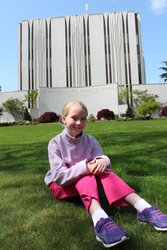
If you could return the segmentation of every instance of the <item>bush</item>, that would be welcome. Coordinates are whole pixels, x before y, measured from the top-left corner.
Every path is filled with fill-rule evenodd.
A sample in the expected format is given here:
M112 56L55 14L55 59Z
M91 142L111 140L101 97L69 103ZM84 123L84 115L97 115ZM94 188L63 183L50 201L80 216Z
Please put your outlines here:
M115 116L113 111L111 111L108 109L103 109L97 113L97 118L99 121L102 117L103 118L107 120L114 120Z
M126 114L125 113L121 113L120 116L121 118L125 118L126 116Z
M167 117L167 106L164 106L162 109L161 116L163 116Z
M3 113L3 108L0 107L0 117Z
M25 109L24 101L21 100L17 98L9 98L6 102L2 104L4 110L6 111L13 116L16 121L22 121L23 117L23 116Z
M127 118L134 118L134 112L132 107L130 106L129 105L126 111L125 116Z
M59 116L54 112L46 112L43 114L38 118L38 122L40 123L44 123L57 122L59 121Z
M27 121L31 121L32 119L30 114L29 113L27 108L26 108L23 115L23 119Z
M95 122L96 120L96 119L93 114L90 114L87 120L89 121L87 122Z
M160 103L155 101L149 101L144 103L143 103L138 106L137 110L137 114L138 114L144 117L144 119L147 118L145 119L149 119L151 118L153 113L157 110L160 109Z

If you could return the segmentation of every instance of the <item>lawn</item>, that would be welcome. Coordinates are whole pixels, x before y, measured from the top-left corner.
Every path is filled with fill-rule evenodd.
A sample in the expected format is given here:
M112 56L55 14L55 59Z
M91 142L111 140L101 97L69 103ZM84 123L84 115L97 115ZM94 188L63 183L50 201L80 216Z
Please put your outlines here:
M100 243L96 241L93 230L92 222L79 198L72 201L59 201L53 198L44 183L44 176L49 167L47 155L47 149L48 141L63 129L62 125L58 124L40 124L35 125L4 127L0 127L0 249L23 250L96 250L104 249ZM87 124L86 132L91 134L97 138L101 145L104 153L110 157L112 165L112 170L122 178L150 203L158 206L167 215L167 119L161 120L118 122L96 122ZM127 231L130 237L128 241L112 249L142 249L159 249L163 250L167 249L167 233L158 233L150 225L137 224L136 213L134 207L118 208L109 208L102 189L100 189L101 202L107 213L115 219L115 221Z

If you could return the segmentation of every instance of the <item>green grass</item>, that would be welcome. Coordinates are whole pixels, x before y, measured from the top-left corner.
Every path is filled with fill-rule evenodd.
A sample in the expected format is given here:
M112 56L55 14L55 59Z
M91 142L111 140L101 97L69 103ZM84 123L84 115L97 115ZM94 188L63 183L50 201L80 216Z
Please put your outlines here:
M0 249L41 250L98 250L103 249L102 245L96 241L93 230L92 222L84 207L79 199L72 202L68 201L59 201L53 198L49 192L43 181L45 173L49 169L49 165L47 155L47 149L48 141L62 130L62 126L58 124L47 124L45 125L39 125L4 127L0 127ZM149 202L158 206L163 212L167 214L167 197L166 193L167 187L167 120L152 120L150 121L116 122L99 122L87 124L86 132L91 134L97 138L101 145L104 153L110 157L113 171L126 181L131 186L136 189L139 194ZM110 208L108 205L102 189L100 189L101 202L108 214L114 218L116 222L126 230L130 236L130 240L112 249L159 249L167 249L167 233L157 233L151 226L137 224L136 211L131 207L116 209Z

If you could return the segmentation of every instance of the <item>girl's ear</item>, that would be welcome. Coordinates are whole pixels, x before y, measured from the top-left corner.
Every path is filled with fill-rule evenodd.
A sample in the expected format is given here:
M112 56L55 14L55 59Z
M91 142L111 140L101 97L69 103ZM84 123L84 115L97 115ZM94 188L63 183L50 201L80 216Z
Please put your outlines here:
M67 123L65 121L65 117L63 115L61 119L63 124Z

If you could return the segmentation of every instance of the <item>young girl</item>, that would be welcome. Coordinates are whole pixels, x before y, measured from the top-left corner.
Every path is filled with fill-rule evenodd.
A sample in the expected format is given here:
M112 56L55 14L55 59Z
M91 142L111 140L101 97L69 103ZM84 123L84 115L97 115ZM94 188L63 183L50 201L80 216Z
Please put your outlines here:
M140 222L146 222L152 224L157 231L167 231L167 217L154 206L152 206L139 196L135 192L132 188L127 185L124 181L111 171L111 167L110 160L107 156L103 154L101 147L94 137L84 133L83 130L85 128L88 111L84 104L78 101L72 101L64 105L62 112L62 121L66 128L49 142L48 149L50 168L45 177L45 184L50 187L50 190L54 197L61 199L65 199L76 196L80 196L86 209L92 218L93 222L96 239L101 242L106 247L112 247L128 239L128 234L120 227L116 224L112 218L108 216L102 208L100 204L97 185L100 184L102 185L110 206L125 206L129 204L133 205L137 212L137 217Z

